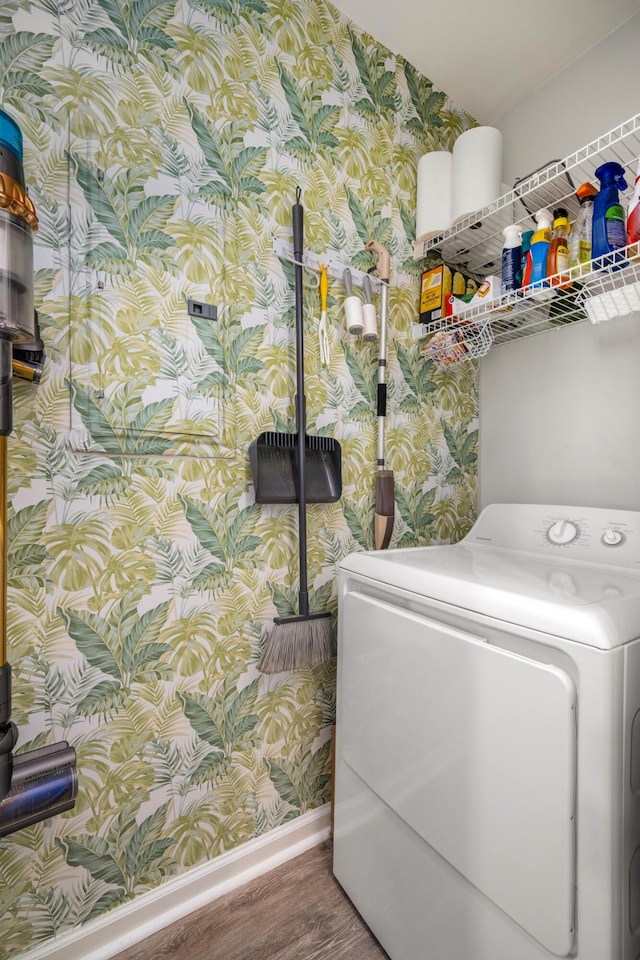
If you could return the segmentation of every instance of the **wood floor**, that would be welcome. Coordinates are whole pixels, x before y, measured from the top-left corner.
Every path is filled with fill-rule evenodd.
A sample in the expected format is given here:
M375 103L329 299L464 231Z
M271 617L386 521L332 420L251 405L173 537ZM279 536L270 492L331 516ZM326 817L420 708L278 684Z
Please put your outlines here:
M306 853L205 907L120 954L113 960L254 960L388 960L387 955L366 927L331 874L331 842L327 841Z

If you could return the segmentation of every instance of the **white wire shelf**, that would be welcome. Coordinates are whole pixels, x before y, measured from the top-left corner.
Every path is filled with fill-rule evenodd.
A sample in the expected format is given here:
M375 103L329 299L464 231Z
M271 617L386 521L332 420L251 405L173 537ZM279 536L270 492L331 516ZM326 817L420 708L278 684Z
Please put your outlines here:
M577 302L583 307L592 323L598 323L640 311L640 243L627 248L627 258L620 270L603 272L591 275L587 280L577 298Z
M436 252L443 261L457 266L479 276L500 273L503 242L502 228L510 224L520 224L524 230L535 229L534 213L541 208L565 207L574 222L580 205L574 193L583 182L590 181L596 186L595 170L604 162L617 161L624 167L629 188L633 188L640 151L640 113L563 160L554 161L516 185L513 189L486 207L464 218L442 234L417 243L414 248L414 259L422 261L430 251Z
M571 269L567 273L546 278L544 282L506 295L488 304L472 307L465 305L459 313L425 324L417 324L416 336L428 338L422 353L441 367L483 357L492 346L527 337L588 319L595 323L640 310L640 244L636 243ZM455 337L459 346L455 350Z

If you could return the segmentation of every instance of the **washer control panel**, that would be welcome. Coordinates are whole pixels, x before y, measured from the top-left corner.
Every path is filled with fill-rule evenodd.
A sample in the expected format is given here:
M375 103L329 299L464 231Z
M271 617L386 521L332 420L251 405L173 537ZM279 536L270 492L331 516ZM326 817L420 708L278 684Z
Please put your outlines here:
M632 568L640 571L640 512L600 508L519 504L493 504L483 510L475 525L464 540L543 555Z

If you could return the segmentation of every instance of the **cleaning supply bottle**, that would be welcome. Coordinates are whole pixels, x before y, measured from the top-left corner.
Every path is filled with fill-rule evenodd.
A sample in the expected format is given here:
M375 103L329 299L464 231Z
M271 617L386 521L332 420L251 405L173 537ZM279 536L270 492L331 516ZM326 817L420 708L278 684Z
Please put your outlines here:
M565 287L570 285L570 279L568 275L569 263L568 237L570 230L568 211L564 208L558 208L554 211L553 236L548 250L547 265L547 275L550 279L549 284L553 286Z
M629 206L627 225L627 240L629 244L640 243L640 160L639 160L633 196Z
M530 249L533 236L535 231L531 230L527 230L522 233L521 244L522 255L521 268L521 280L520 285L523 286L525 281L524 282L525 273L527 269L527 263L530 258Z
M502 252L502 295L514 292L521 286L522 276L522 248L521 244L522 228L515 223L502 229L505 239Z
M619 191L627 188L623 168L618 162L609 162L600 166L595 172L601 186L594 202L592 242L592 258L596 259L625 246L627 237L625 215L619 199ZM621 258L611 258L611 263Z
M534 284L542 286L547 276L547 257L552 235L552 214L547 208L541 208L535 215L537 228L531 240L531 244L527 258L523 280L523 284L526 288Z
M569 238L569 265L571 269L591 260L592 242L592 227L594 204L594 199L597 193L596 188L589 182L585 182L577 189L576 194L580 204L580 208L572 231Z

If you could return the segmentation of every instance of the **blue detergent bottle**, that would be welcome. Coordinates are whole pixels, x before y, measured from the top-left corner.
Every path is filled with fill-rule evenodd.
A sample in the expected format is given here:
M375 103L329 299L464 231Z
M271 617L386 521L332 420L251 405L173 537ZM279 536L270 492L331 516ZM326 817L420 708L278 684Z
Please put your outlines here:
M525 261L523 283L526 290L526 295L541 299L551 295L551 291L547 287L546 281L547 273L547 258L552 235L552 214L547 208L543 208L535 214L537 229L531 239L530 247Z
M596 259L612 252L626 245L626 236L625 213L620 203L618 191L627 189L627 184L624 178L624 169L618 162L607 162L594 171L600 183L600 189L595 198L593 213L591 258ZM620 260L620 255L610 261Z

